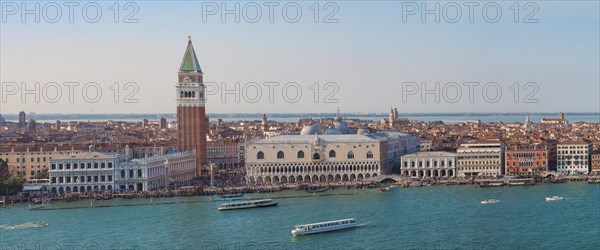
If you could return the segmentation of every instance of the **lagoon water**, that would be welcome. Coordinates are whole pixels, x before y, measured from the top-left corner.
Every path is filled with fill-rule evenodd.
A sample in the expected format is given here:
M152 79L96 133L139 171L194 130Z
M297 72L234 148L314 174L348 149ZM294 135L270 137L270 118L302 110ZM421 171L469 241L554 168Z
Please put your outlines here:
M302 191L287 191L269 194L281 203L276 207L243 210L217 211L218 202L209 202L209 197L196 197L94 201L52 204L52 208L87 207L81 208L29 211L25 204L0 208L0 225L12 226L34 221L43 221L49 224L44 227L0 230L0 249L256 249L600 249L600 186L579 182L561 184L543 184L521 187L479 188L468 186L438 186L415 188L394 189L386 193L379 193L377 189L349 189L341 188L313 195ZM299 237L291 237L293 225L354 217L362 226L351 230ZM544 198L553 195L564 196L564 201L547 202ZM500 203L482 206L480 200L499 199ZM266 197L267 194L250 194L252 198ZM92 206L116 205L120 206L88 208ZM121 206L127 204L138 206Z

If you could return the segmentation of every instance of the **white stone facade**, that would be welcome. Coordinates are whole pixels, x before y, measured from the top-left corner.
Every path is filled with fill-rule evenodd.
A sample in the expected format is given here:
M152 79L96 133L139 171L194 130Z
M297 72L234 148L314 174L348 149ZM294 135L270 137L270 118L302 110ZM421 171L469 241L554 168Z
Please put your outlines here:
M115 189L131 191L146 191L161 188L166 188L172 183L178 183L188 181L194 178L196 174L196 155L193 153L172 153L150 157L148 158L136 159L118 164L115 170Z
M575 173L586 174L590 172L591 159L592 149L593 151L592 143L581 140L574 141L568 141L562 142L557 145L557 172L562 173L566 173L570 174Z
M192 153L173 153L146 158L130 160L124 155L108 154L97 152L87 152L76 155L62 157L50 160L50 193L118 191L145 191L160 188L167 187L172 183L186 182L196 177L196 155Z
M349 135L288 135L278 136L247 143L245 149L246 155L247 183L252 185L273 184L345 181L352 181L381 175L386 166L387 150L382 151L382 145L386 145L386 138L372 136L348 134Z
M420 152L413 154L406 155L401 158L401 173L403 176L420 177L454 177L458 176L456 162L456 153L443 152Z
M86 152L80 154L55 158L50 160L49 179L50 177L50 192L54 193L75 192L85 192L112 191L114 188L114 169L119 160L123 160L124 158L112 155L96 152Z

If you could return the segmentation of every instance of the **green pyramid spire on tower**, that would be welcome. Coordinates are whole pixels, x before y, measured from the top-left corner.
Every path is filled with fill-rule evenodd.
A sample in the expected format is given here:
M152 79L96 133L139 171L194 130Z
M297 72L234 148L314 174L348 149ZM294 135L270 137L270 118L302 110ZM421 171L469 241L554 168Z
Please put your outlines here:
M191 40L191 36L188 36L188 45L185 52L179 71L182 72L195 72L202 73L201 68L194 50Z

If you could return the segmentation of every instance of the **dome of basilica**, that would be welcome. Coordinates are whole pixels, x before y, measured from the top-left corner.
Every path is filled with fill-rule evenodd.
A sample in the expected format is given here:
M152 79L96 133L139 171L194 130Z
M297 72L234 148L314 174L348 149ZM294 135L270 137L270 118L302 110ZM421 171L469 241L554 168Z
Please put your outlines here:
M324 132L324 135L339 135L343 133L338 129L334 128L333 128L329 129Z
M300 135L315 135L319 133L320 131L320 127L317 125L308 125L310 126L305 126L301 131Z

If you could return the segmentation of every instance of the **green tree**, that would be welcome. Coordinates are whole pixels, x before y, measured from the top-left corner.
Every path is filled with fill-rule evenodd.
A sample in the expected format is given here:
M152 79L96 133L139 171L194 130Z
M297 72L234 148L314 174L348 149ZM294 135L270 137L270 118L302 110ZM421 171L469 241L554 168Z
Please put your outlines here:
M5 195L16 194L22 190L23 180L22 176L19 175L15 176L11 176L10 172L8 168L8 164L4 160L0 159L0 195Z

